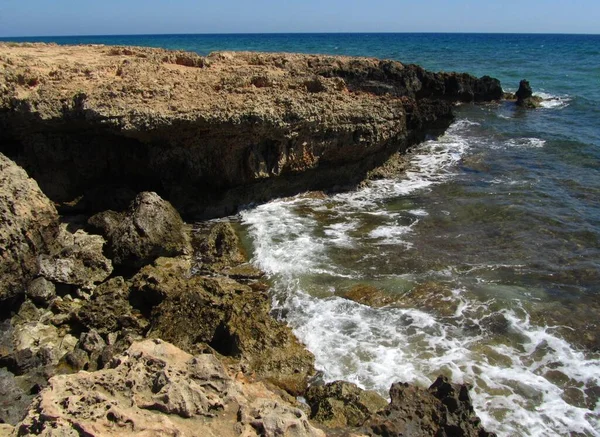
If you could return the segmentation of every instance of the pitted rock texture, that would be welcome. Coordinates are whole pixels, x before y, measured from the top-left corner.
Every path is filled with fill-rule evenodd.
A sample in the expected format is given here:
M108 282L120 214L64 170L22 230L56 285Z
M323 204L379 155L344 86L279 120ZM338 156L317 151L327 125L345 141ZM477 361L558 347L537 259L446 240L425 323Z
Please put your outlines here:
M447 127L452 119L452 103L498 99L503 95L499 82L488 77L479 79L465 74L428 72L417 66L376 59L315 55L220 52L206 57L151 48L90 46L18 45L0 44L0 150L16 158L32 174L49 197L66 208L93 211L119 208L111 206L140 191L155 191L174 204L181 214L208 217L231 214L241 205L310 190L343 188L362 181L369 170L383 163L392 154L421 140L428 131Z
M29 177L25 171L1 153L0 154L0 312L4 312L12 306L15 299L22 298L28 281L38 273L37 257L49 250L58 232L58 214L52 202L44 195L35 181Z
M311 407L311 419L316 421L330 428L360 427L374 414L388 406L388 402L375 392L361 389L354 384L343 381L336 381L322 386L311 386L307 391L305 396L308 403Z
M148 317L152 328L148 335L168 341L187 351L194 352L199 342L207 344L221 354L239 359L246 368L297 396L305 390L309 378L314 372L314 357L296 338L289 327L270 316L270 298L266 293L226 277L216 277L210 278L199 276L186 277L185 271L176 263L164 262L160 265L146 266L132 279L131 298L133 305Z
M89 234L82 230L78 230L74 233L69 232L65 225L61 225L60 231L54 244L55 248L48 254L43 254L38 257L39 274L52 282L75 286L89 291L109 277L113 270L112 262L104 256L103 249L105 241L101 236Z
M116 436L146 435L151 436L299 436L324 437L324 433L313 427L300 409L294 407L261 384L232 378L221 363L211 354L192 356L168 343L158 340L146 340L134 344L121 356L114 359L111 367L100 371L57 376L51 379L48 387L42 391L24 421L16 427L18 435L32 435L53 436L59 435Z

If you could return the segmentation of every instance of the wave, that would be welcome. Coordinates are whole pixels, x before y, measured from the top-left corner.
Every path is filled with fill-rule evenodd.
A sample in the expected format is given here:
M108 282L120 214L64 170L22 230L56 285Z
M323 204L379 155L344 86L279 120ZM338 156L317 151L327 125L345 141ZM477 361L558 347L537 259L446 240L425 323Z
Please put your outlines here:
M458 174L460 162L472 146L470 132L478 123L462 120L453 124L444 136L424 143L410 152L408 172L396 179L373 181L360 190L319 199L304 197L273 201L242 213L240 218L254 241L253 262L267 272L273 283L273 305L276 313L283 314L295 333L315 355L315 364L327 381L344 379L386 395L392 382L405 381L427 387L441 372L456 382L471 384L474 405L485 426L501 435L572 435L600 436L600 405L590 401L600 385L600 359L587 356L556 335L551 327L537 326L516 298L524 296L505 287L491 295L504 296L505 301L485 300L461 286L453 286L446 295L435 288L401 304L412 277L401 271L379 271L394 250L414 251L410 240L418 224L428 218L427 208L410 202L414 194L450 180ZM387 284L387 293L397 293L400 304L377 309L341 298L337 294L353 284L375 278ZM503 147L543 147L543 140L535 138L517 138L505 142ZM451 268L428 274L444 283L453 282L459 275ZM400 199L404 202L402 207L386 208L386 202ZM485 263L481 269L516 267Z
M559 96L543 92L535 92L534 95L535 96L542 98L540 105L542 108L551 109L559 109L564 108L568 106L573 99L569 96L565 95Z

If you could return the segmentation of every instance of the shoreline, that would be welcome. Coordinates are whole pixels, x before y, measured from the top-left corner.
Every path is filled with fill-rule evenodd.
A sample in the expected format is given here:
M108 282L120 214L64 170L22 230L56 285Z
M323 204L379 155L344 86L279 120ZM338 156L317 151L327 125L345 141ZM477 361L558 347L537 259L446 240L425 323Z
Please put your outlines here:
M256 423L256 413L238 414L237 422L227 415L232 411L266 411L254 403L259 398L282 403L293 410L279 411L270 404L269 414L279 418L292 414L284 430L300 427L310 436L341 426L350 432L390 433L415 425L426 430L460 428L465 435L487 435L476 418L465 387L438 380L428 391L401 384L391 390L392 403L354 387L305 390L314 371L312 354L292 335L290 328L272 318L267 289L259 273L242 256L234 230L227 224L208 225L201 232L191 232L180 217L207 218L234 213L240 205L317 189L342 190L360 183L368 174L433 131L446 128L452 119L451 103L500 99L503 93L497 80L454 73L429 73L419 67L375 59L306 55L222 52L203 57L189 53L134 47L17 45L0 44L0 148L3 170L15 176L3 180L3 217L7 223L3 271L19 270L3 277L2 294L5 347L0 361L13 374L14 390L39 403L13 432L22 435L58 426L64 430L78 427L109 436L112 422L127 423L126 419L83 419L96 406L81 404L77 412L57 405L81 395L76 391L61 392L63 381L78 384L78 370L93 371L91 378L114 378L126 356L135 364L137 350L155 347L140 341L148 337L170 342L190 355L214 356L229 369L220 374L228 388L237 385L227 378L246 378L254 388L236 386L217 406L207 407L199 400L204 394L177 381L151 388L154 401L137 402L142 410L158 410L176 430L179 418L215 417L210 426L236 426L232 432L270 430L267 422ZM173 389L186 405L184 409L159 396ZM132 423L151 428L143 411L130 413ZM409 418L413 409L424 409L431 415L414 423ZM125 384L117 390L125 396L143 395ZM311 408L302 407L293 397L308 394ZM156 385L157 372L139 386ZM46 420L51 404L58 419ZM178 367L158 353L156 360ZM359 420L350 408L362 411ZM103 385L97 380L80 384ZM403 404L407 392L412 401Z

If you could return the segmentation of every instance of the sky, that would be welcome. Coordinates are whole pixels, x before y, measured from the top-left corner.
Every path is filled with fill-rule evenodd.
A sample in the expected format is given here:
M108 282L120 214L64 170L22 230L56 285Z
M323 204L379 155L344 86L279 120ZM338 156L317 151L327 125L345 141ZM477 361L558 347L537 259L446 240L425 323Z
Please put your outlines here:
M410 0L372 0L368 1L348 0L177 0L0 0L0 36L108 35L113 34L230 33L343 32L485 32L520 33L600 33L600 0Z

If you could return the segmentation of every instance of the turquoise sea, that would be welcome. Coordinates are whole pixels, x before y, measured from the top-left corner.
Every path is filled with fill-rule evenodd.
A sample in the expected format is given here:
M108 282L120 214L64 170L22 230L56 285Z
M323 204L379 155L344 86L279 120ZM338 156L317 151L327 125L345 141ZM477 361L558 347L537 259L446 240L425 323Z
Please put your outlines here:
M271 276L275 314L286 320L314 354L323 380L345 379L386 394L391 383L399 380L428 385L441 373L472 385L474 403L487 428L503 436L600 436L600 35L430 34L272 34L264 35L181 35L21 38L12 40L156 46L207 53L217 50L247 50L339 54L389 58L439 71L462 71L499 78L507 91L515 91L520 79L527 78L537 94L544 98L542 109L522 110L509 103L456 106L456 121L443 136L430 139L409 152L409 170L393 179L376 181L356 191L328 196L298 196L247 209L235 218L256 264ZM367 307L339 297L359 285L386 293L397 303L381 308Z

